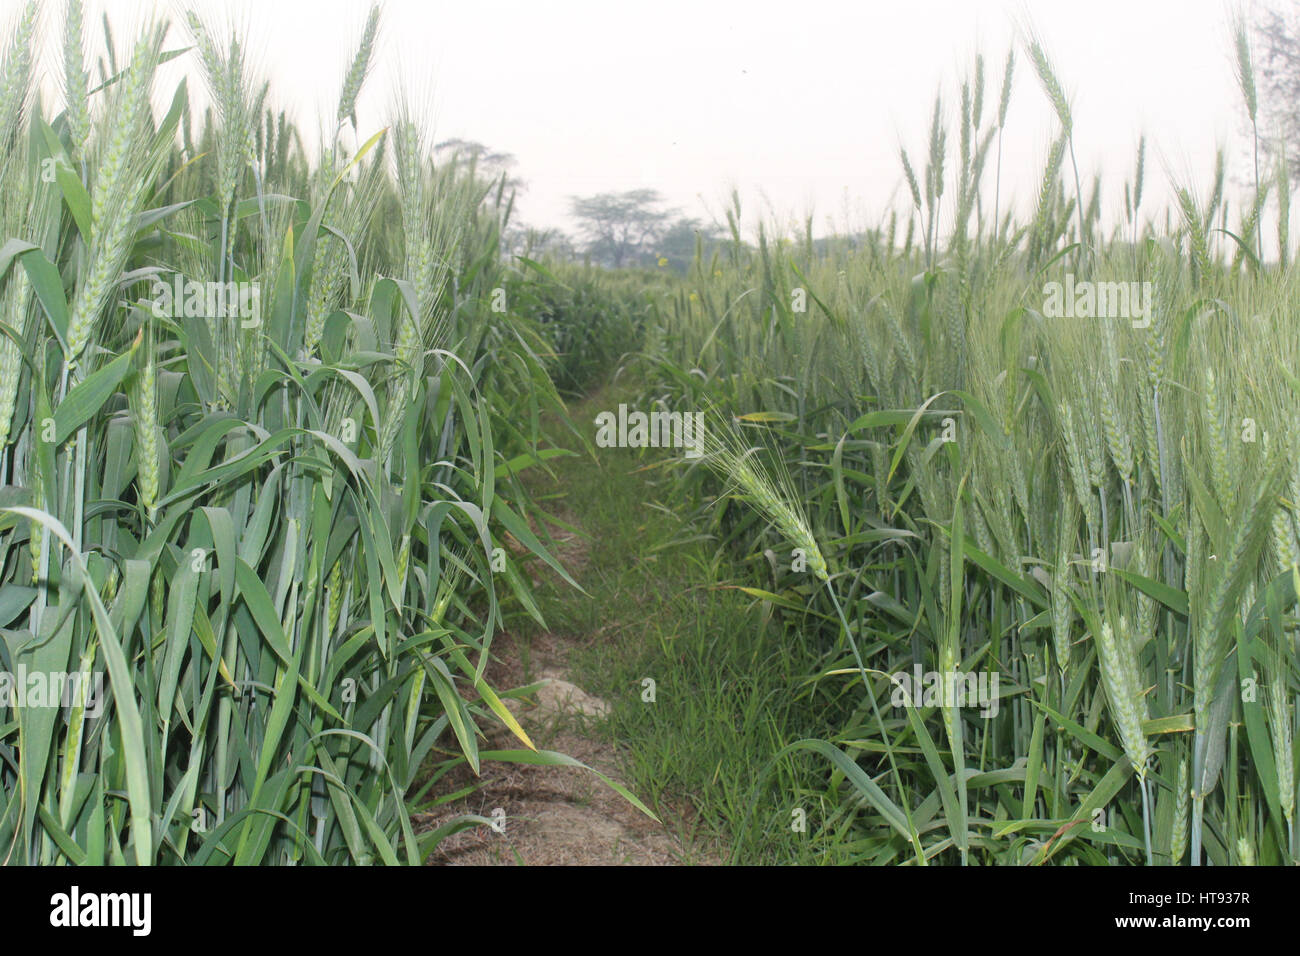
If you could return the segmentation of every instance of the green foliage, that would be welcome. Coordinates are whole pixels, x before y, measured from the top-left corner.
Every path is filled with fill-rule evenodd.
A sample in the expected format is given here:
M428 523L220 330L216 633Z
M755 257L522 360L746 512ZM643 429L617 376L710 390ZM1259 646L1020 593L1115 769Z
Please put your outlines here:
M829 583L795 561L799 540L778 502L724 497L702 531L758 568L751 591L812 650L792 685L815 678L857 695L857 707L835 735L797 745L826 759L825 799L837 809L814 835L866 862L1089 863L1295 861L1296 585L1300 355L1293 319L1300 307L1286 262L1261 262L1254 232L1270 205L1264 181L1243 237L1216 228L1222 204L1222 164L1203 198L1183 183L1172 228L1141 220L1143 144L1125 220L1106 238L1097 200L1060 181L1074 128L1068 102L1039 42L1026 52L1062 123L1062 135L1051 148L1032 223L983 216L980 148L1002 124L983 128L964 85L959 160L953 169L941 112L935 113L923 186L903 153L914 201L906 222L887 221L864 242L776 238L760 224L753 244L742 243L738 211L730 217L734 241L709 261L698 256L685 283L655 311L642 351L646 396L677 410L721 408L743 446L775 447L790 477L787 506L803 514L830 571ZM914 669L1000 676L997 714L943 702L896 707L890 678ZM1096 318L1052 315L1047 284L1079 280L1151 289L1150 309ZM679 498L702 507L728 486L693 466L681 473ZM956 183L957 221L945 242L934 226L945 177Z
M482 724L503 723L519 736L521 752L496 758L560 762L539 754L481 674L506 615L538 614L521 554L555 562L526 525L532 507L518 476L542 458L541 412L562 408L546 371L546 343L531 324L493 304L512 281L498 249L511 198L465 163L431 163L415 122L401 111L378 126L355 110L377 27L372 13L341 93L338 117L378 130L353 151L335 139L309 159L294 128L272 113L240 43L189 17L188 65L204 77L216 105L196 129L183 83L160 120L148 109L157 65L187 48L163 28L148 28L104 87L84 92L79 3L72 3L65 57L71 109L57 116L20 110L34 87L23 44L10 47L0 71L11 129L0 144L0 304L0 414L0 662L7 673L107 672L103 698L65 706L12 696L0 719L0 842L10 863L420 863L447 832L483 821L467 817L423 833L410 809L419 785L453 762L481 766Z

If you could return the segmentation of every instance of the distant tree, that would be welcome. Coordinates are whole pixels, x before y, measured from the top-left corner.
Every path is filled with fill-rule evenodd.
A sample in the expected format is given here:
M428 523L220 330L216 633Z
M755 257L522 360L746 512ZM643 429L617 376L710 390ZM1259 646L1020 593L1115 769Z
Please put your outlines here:
M453 138L441 141L434 146L434 154L445 161L450 160L473 168L478 176L495 183L505 177L505 192L524 192L525 183L512 172L517 162L513 154L495 150L477 141Z
M436 153L455 156L462 159L476 161L482 165L492 165L504 167L514 166L515 159L512 154L493 150L481 142L456 138L450 138L437 143L434 148Z
M604 193L586 197L572 197L570 203L571 214L577 221L580 235L585 242L584 252L593 260L617 268L651 259L657 243L665 233L675 212L663 208L663 197L653 189L638 189L619 193Z
M1255 31L1256 41L1252 57L1258 77L1261 112L1260 121L1261 149L1275 155L1279 137L1286 152L1287 162L1293 178L1300 174L1300 4L1293 1L1285 5L1263 8Z
M559 229L541 229L524 224L517 227L513 227L507 232L506 243L510 251L530 259L556 258L564 260L572 260L577 258L577 253L571 238Z
M661 263L679 273L685 273L694 260L697 242L702 243L704 254L707 257L720 238L720 234L711 226L704 225L696 218L679 217L666 228L656 244L656 252Z

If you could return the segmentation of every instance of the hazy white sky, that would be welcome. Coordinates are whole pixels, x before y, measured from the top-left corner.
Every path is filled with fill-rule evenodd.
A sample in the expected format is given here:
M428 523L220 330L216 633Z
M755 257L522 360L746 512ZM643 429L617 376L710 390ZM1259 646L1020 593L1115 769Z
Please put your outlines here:
M733 185L742 191L749 220L765 207L783 216L813 213L818 228L873 225L891 202L901 202L900 142L921 162L933 98L941 83L950 115L956 116L957 84L981 50L987 61L986 113L995 108L1003 59L1019 22L1030 18L1043 36L1075 106L1076 149L1084 176L1099 168L1107 173L1103 198L1111 215L1122 206L1122 180L1131 174L1139 132L1148 133L1148 188L1154 190L1170 170L1208 189L1216 143L1229 145L1230 169L1245 177L1243 124L1230 56L1227 5L1221 0L1091 0L1087 3L990 0L865 0L861 2L686 2L385 0L378 61L360 103L362 136L381 128L399 79L428 105L437 138L469 138L513 154L528 188L518 208L529 224L566 226L570 195L645 187L660 189L680 209L703 218L720 211ZM106 8L122 42L144 11L196 8L242 25L281 105L311 126L335 108L339 85L369 8L366 0L198 0L190 4L128 0L88 0L88 31L98 45L98 16ZM1055 121L1026 60L1019 56L1002 180L1027 200L1033 193ZM57 68L58 0L46 4L48 67ZM0 0L7 20L18 0Z

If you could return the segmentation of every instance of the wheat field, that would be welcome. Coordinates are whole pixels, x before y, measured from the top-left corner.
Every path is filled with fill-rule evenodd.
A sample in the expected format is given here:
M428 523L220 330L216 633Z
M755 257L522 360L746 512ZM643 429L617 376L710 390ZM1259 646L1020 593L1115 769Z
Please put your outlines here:
M602 455L572 399L599 381L615 381L640 407L703 415L702 455L650 450L658 508L710 556L696 567L702 592L739 591L788 650L746 666L781 670L756 749L762 769L710 760L729 788L714 836L734 862L788 828L791 789L818 806L816 861L900 865L1288 865L1296 862L1297 598L1300 586L1300 296L1291 277L1288 169L1259 159L1256 80L1246 23L1236 21L1233 53L1243 108L1254 129L1251 201L1229 209L1222 158L1212 182L1176 182L1170 208L1155 207L1145 139L1125 180L1123 221L1109 221L1078 164L1071 99L1038 35L959 80L947 112L920 118L926 153L899 152L905 204L862 235L820 236L745 217L737 195L718 242L700 243L685 270L605 268L507 247L514 195L471 157L435 153L433 134L398 95L386 116L358 116L358 98L374 65L380 10L352 26L356 50L339 80L333 130L309 147L236 36L190 12L123 36L86 21L80 0L19 5L0 58L0 653L9 683L0 713L0 846L7 864L423 864L451 835L495 825L482 813L426 814L454 802L451 771L501 764L576 764L533 740L514 706L530 693L487 678L501 632L549 626L543 572L570 606L591 598L558 557L533 479L567 457ZM1013 97L1045 97L1056 122L1037 182L1004 182L1001 149ZM678 717L664 746L644 726L621 745L665 748L660 767L722 717L703 711ZM664 812L631 761L631 783L597 777L651 820ZM824 724L811 737L780 707L817 700ZM161 90L159 69L183 61L186 80ZM57 36L58 62L31 53L44 35ZM102 31L106 57L89 61L90 31Z

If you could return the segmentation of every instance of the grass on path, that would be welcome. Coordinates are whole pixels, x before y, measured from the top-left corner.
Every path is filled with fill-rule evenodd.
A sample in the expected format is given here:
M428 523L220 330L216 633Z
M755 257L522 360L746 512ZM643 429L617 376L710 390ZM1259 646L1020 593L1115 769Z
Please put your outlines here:
M828 862L849 827L849 819L828 817L834 802L820 799L827 783L823 768L804 757L771 768L772 755L798 738L831 736L838 706L801 676L818 653L774 620L752 598L726 585L748 583L711 541L674 512L671 450L596 449L596 455L554 460L555 479L540 475L530 488L546 510L570 522L590 539L586 559L576 576L590 600L549 574L538 588L539 605L553 633L572 637L572 680L610 704L610 715L591 732L604 735L619 754L621 779L674 829L682 844L719 859L729 859L742 831L746 835L736 862L755 864ZM573 421L590 436L596 414L632 400L632 391L606 389L571 407ZM555 428L555 441L573 448L573 436Z

